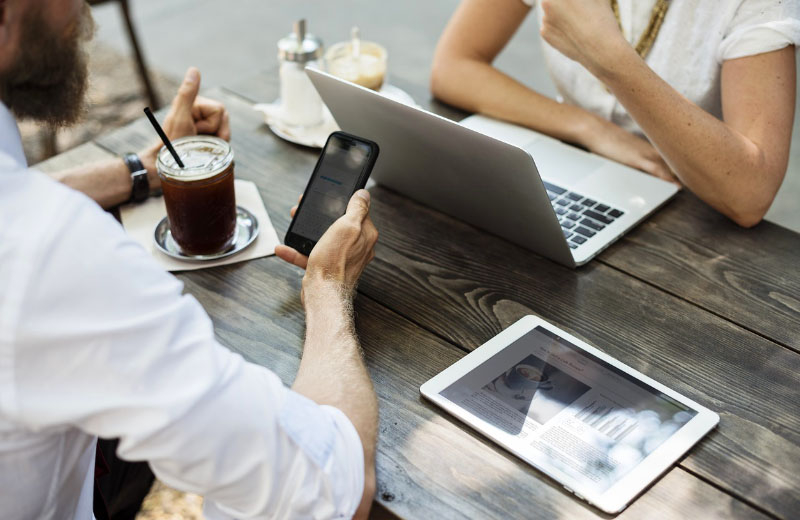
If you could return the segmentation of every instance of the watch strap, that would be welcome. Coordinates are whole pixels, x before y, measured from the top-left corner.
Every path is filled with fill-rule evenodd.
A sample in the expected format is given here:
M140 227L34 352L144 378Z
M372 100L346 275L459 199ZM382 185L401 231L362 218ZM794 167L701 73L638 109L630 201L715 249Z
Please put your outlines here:
M141 202L147 199L150 191L149 182L147 175L147 171L136 153L128 153L123 156L123 160L130 172L132 184L130 202Z

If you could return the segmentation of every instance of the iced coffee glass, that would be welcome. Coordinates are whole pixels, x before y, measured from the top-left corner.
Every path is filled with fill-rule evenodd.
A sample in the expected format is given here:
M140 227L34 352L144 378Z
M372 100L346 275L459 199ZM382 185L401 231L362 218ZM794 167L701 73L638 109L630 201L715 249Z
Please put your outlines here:
M157 168L160 179L172 237L184 254L191 255L211 255L228 250L235 242L237 216L234 189L234 167L233 152L228 142L219 138L208 136L190 136L174 140L173 145L185 167L180 168L166 147L161 149L157 158Z
M385 80L387 68L387 50L377 43L366 41L360 41L358 51L354 52L353 43L348 41L338 43L332 46L325 55L326 65L330 74L373 90L380 90Z

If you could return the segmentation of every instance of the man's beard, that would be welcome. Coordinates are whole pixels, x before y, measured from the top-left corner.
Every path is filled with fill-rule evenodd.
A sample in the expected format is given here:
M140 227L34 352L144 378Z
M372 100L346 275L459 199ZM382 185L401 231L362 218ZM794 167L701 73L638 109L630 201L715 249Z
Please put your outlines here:
M76 122L85 113L85 95L88 84L88 59L82 44L91 38L94 30L94 24L88 4L84 4L80 19L71 27L67 35L58 35L47 23L39 10L26 15L22 22L20 53L11 68L0 76L0 99L21 119L30 118L47 124L53 127L67 126Z

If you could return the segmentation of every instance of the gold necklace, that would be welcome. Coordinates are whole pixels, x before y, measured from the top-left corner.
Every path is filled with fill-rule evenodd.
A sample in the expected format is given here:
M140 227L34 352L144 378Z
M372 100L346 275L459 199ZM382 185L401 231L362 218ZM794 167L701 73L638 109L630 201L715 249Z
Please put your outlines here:
M658 0L653 8L648 26L643 33L635 47L636 52L643 60L651 49L660 29L670 4L668 0ZM621 30L622 30L621 18L619 12L618 0L611 0L611 6Z

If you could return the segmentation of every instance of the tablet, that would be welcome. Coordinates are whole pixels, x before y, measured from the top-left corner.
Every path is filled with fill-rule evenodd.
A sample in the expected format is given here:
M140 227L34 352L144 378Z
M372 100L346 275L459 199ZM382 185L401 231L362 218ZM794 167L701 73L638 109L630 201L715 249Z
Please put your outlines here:
M569 491L605 512L613 514L620 512L718 423L718 415L535 316L526 316L420 387L422 395L558 482Z

